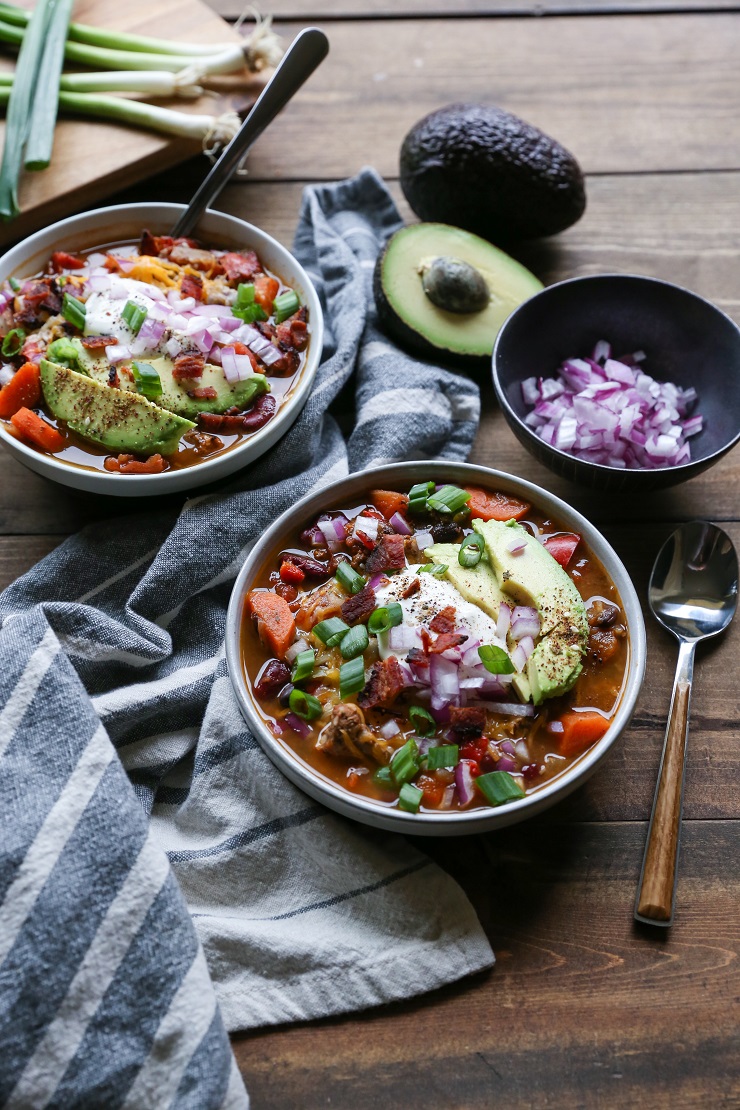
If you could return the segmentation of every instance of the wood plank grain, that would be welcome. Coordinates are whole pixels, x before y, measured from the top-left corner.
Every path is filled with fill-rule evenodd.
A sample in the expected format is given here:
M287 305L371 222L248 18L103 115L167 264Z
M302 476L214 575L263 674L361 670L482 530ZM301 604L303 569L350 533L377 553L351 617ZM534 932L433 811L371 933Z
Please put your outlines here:
M546 826L536 820L486 837L422 845L459 880L474 904L499 959L494 971L416 1001L333 1020L236 1036L233 1047L252 1098L262 1110L334 1106L370 1110L383 1105L472 1110L497 1105L509 1107L632 1107L656 1110L705 1106L734 1107L740 1076L737 1005L740 977L736 915L740 878L727 863L740 849L740 822L689 822L684 831L677 921L667 937L633 926L632 910L645 830L644 824Z
M37 563L61 543L65 537L58 535L40 535L32 536L18 535L16 536L1 536L0 541L0 590L4 589Z
M370 159L383 174L396 175L399 147L407 129L425 114L445 103L480 100L498 104L539 126L572 150L588 173L740 168L740 86L736 80L736 45L740 16L732 13L546 19L357 21L326 23L332 49L326 61L254 151L249 167L253 177L265 180L331 178L352 173ZM280 26L287 39L299 31L300 23ZM605 80L604 56L612 73L619 74L619 82Z
M24 174L20 191L21 215L11 223L0 225L0 244L7 244L82 207L92 207L110 194L192 157L201 147L200 141L175 139L126 126L97 121L62 119L58 123L52 162L47 171ZM174 40L219 43L239 40L236 33L199 0L161 0L156 5L137 0L124 4L111 0L80 0L75 8L74 19L82 22ZM159 103L185 111L218 115L232 108L233 96L209 94L193 101L163 101ZM12 72L15 61L6 54L0 60L0 69ZM3 121L0 125L0 143L4 132ZM257 90L262 82L258 79L253 86ZM32 7L31 0L24 0L26 7ZM203 159L202 173L208 168Z
M737 0L602 0L486 0L402 0L397 4L390 0L272 0L269 10L274 20L304 20L313 22L318 19L372 18L379 19L483 16L492 17L523 16L539 17L566 14L672 13L678 11L697 11L738 10ZM207 0L210 6L224 18L237 19L244 9L239 0Z

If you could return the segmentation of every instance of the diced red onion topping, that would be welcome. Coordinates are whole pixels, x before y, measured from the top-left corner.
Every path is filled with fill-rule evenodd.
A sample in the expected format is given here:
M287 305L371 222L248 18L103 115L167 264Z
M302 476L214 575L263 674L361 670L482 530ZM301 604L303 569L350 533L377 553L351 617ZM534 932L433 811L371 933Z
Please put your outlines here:
M540 630L540 620L536 609L525 606L516 606L513 611L511 625L511 635L514 640L519 641L526 636L536 638Z
M247 355L237 355L233 347L224 347L221 351L221 362L224 375L227 381L232 384L240 380L246 380L253 373L251 361Z
M517 772L517 762L513 757L506 755L502 755L496 764L496 771L510 772Z
M500 603L496 633L499 640L505 641L510 625L512 612L512 608L506 603Z
M396 533L404 536L408 536L412 535L412 530L404 518L398 512L394 512L394 514L390 517L389 522L394 529Z
M459 704L460 693L459 688L458 668L456 663L449 660L438 654L433 654L430 659L429 669L432 694L432 708L437 709L445 709L451 704Z
M472 761L462 759L455 768L455 784L457 792L457 799L460 806L465 807L473 800L474 794L474 778L472 772Z
M434 544L434 539L429 531L425 530L419 530L415 533L415 537L418 549L421 551Z
M289 726L294 731L304 738L306 738L311 735L311 726L295 714L289 712L284 719L285 724Z
M359 515L355 521L355 532L361 532L366 536L368 540L373 541L377 539L379 526L379 522L377 518L367 516L363 515Z
M400 731L400 728L396 720L391 719L384 724L379 730L380 734L386 739L390 739L397 735Z
M700 414L688 415L698 396L693 388L684 389L671 382L658 382L639 368L646 355L642 350L615 360L608 344L602 340L596 346L591 359L570 358L564 361L555 378L530 378L522 383L522 398L531 409L524 421L545 443L581 459L622 469L653 469L690 462L691 452L688 438L701 432L703 420Z
M526 548L526 540L515 535L507 544L506 547L507 552L517 556L522 554Z

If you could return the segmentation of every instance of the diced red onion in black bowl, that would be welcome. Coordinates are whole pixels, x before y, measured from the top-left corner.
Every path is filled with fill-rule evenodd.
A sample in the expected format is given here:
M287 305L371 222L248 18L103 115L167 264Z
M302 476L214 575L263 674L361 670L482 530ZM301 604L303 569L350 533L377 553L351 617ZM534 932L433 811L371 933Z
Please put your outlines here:
M511 313L498 335L493 356L493 385L506 420L522 444L543 463L562 476L585 485L614 491L643 492L683 482L715 464L740 438L740 328L718 308L695 293L663 281L637 275L606 275L571 279L546 288Z

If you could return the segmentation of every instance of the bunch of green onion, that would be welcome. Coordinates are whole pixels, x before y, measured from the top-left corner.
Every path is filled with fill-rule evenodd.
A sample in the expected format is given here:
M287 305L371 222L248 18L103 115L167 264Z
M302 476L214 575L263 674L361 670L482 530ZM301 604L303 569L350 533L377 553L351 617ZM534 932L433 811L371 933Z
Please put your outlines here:
M22 169L41 170L50 164L57 111L121 122L170 135L199 140L208 152L228 143L241 123L233 111L222 116L182 112L122 96L100 95L107 93L134 93L159 97L198 97L210 76L228 74L252 74L277 64L282 52L277 38L269 28L269 21L260 22L243 42L206 45L177 43L70 22L73 0L38 0L32 12L0 1L0 41L19 49L15 74L0 74L0 106L7 106L5 139L0 170L0 216L9 220L18 215L18 185ZM94 72L62 74L64 62L91 67Z

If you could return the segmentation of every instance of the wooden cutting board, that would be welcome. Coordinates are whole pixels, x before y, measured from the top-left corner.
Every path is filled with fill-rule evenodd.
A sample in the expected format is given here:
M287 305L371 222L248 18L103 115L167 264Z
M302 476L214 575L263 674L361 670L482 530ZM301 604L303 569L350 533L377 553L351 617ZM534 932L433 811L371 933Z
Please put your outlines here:
M9 223L0 222L0 244L6 245L69 214L104 203L106 197L197 155L201 143L172 138L118 124L61 117L57 125L52 163L45 171L24 174L19 195L21 215ZM74 21L178 41L198 43L240 41L237 33L199 0L78 0L73 9ZM245 91L204 96L197 100L158 101L166 106L218 115L253 98L261 86L261 78L254 77L254 93L245 100ZM0 68L13 71L15 59L8 53L0 53ZM26 8L33 8L33 0L20 0ZM210 166L203 157L204 176ZM4 134L4 118L0 125L0 139Z

